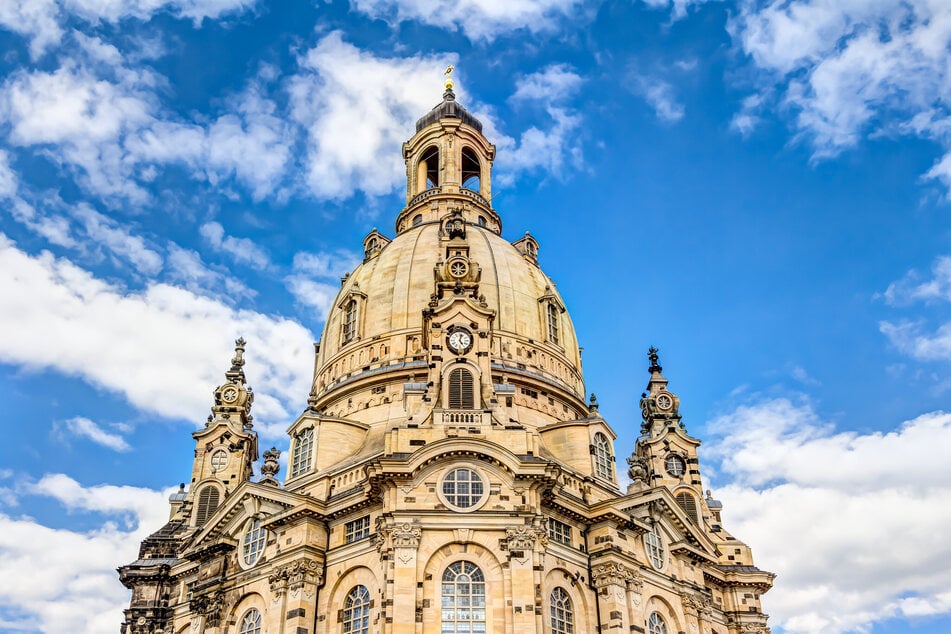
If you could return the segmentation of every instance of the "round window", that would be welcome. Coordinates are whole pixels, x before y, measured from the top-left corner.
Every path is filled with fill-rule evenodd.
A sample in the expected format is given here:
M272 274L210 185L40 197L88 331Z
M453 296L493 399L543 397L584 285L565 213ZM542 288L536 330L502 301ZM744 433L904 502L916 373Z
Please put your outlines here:
M488 488L479 472L472 468L462 467L449 471L444 477L439 491L441 499L447 506L464 511L473 510L482 504L488 496Z
M672 476L680 478L686 473L686 464L684 459L678 455L669 455L665 462L665 466L668 473Z
M211 467L214 472L218 472L224 469L227 465L229 459L228 452L224 450L218 450L213 453L211 459Z

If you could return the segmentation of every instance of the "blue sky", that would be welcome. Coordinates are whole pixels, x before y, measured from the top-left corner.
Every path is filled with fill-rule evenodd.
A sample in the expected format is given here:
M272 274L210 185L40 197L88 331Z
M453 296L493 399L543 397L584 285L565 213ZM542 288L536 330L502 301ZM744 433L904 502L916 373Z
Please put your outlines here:
M166 518L166 497L190 472L193 430L203 423L238 336L248 339L247 374L256 391L255 424L264 445L288 448L283 431L305 406L314 342L343 273L356 264L362 237L374 226L389 236L404 196L400 144L412 134L414 121L440 100L444 66L456 64L456 95L481 118L498 151L492 190L509 240L530 229L540 242L542 266L560 287L584 347L585 379L617 433L618 458L629 455L639 426L638 396L647 380L645 350L655 344L692 434L704 440L700 462L732 532L750 543L760 566L780 574L763 603L776 633L951 631L951 412L951 69L951 5L940 0L634 1L340 0L0 0L0 397L7 440L0 447L0 632L116 632L128 596L113 573Z

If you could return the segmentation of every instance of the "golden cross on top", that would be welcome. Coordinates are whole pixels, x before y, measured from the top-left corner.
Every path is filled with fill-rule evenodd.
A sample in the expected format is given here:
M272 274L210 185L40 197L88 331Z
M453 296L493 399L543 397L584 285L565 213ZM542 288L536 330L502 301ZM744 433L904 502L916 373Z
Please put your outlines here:
M452 90L453 86L453 81L451 75L454 70L454 66L450 64L446 69L444 73L446 78L445 83L445 88L448 92L448 90Z

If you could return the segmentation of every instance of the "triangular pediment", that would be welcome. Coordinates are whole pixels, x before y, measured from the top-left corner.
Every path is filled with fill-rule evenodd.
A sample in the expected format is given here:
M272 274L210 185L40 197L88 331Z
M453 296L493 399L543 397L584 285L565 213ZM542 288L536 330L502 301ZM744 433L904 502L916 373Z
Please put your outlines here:
M270 519L284 516L298 507L316 507L312 498L278 488L272 485L249 482L245 482L240 486L218 507L205 524L193 537L186 551L200 550L211 544L237 540L249 518L257 517L266 523Z
M671 492L664 486L628 496L619 500L624 511L636 520L655 523L664 532L672 552L682 551L691 558L705 560L715 563L717 559L717 548L701 526L694 522L679 505Z

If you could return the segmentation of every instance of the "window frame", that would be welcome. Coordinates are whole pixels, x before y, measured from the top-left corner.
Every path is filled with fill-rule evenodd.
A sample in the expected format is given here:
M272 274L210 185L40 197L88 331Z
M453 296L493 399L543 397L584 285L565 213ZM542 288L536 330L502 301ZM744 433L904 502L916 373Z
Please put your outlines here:
M458 512L471 512L476 510L484 504L489 496L490 485L488 480L484 474L473 466L468 464L461 464L453 467L445 472L440 480L437 490L438 497L446 506ZM468 479L460 481L457 475L464 471L469 473ZM466 491L462 492L458 489L460 484L466 485ZM480 489L479 493L472 492L476 483ZM453 491L447 491L447 486L452 486ZM468 502L468 505L459 504L460 501Z
M215 512L221 503L221 493L217 486L213 484L206 484L200 488L196 496L195 511L195 525L200 527L205 525Z
M661 570L665 567L667 560L667 551L663 536L660 532L655 524L650 530L644 533L643 538L643 542L646 556L652 567L657 570Z
M344 528L345 543L350 544L370 537L370 515L365 515L345 523Z
M311 471L313 467L313 457L315 442L315 436L316 432L314 427L308 427L299 431L294 437L294 446L292 455L290 477L296 477L302 475Z
M369 634L371 601L369 590L363 585L357 585L352 588L346 597L340 619L343 626L343 634Z
M239 634L262 634L262 613L256 608L251 608L243 615L239 629Z
M594 473L596 477L613 482L615 481L614 474L614 461L613 456L610 451L610 444L606 435L601 432L596 432L593 438L592 453L594 464Z
M547 308L546 312L547 316L548 332L548 340L556 345L561 345L560 340L560 309L552 302L547 302Z
M485 634L488 620L488 596L484 572L472 561L460 560L448 565L441 576L440 597L440 634L472 633ZM468 625L460 631L459 623L463 623ZM460 589L469 590L466 594L459 593ZM481 630L472 626L482 624ZM459 581L459 577L466 577L467 580ZM447 594L447 588L452 590Z
M573 528L571 525L551 517L549 517L547 522L548 526L548 536L550 540L568 546L573 546Z
M655 611L650 614L647 621L647 626L648 634L667 634L667 629L666 622L660 614Z
M254 519L246 530L241 541L241 567L245 569L249 569L255 566L260 560L266 546L268 533L267 529L260 527L260 519Z
M551 592L549 596L550 614L550 625L552 634L573 634L574 630L573 613L573 607L570 595L564 588L557 586Z

